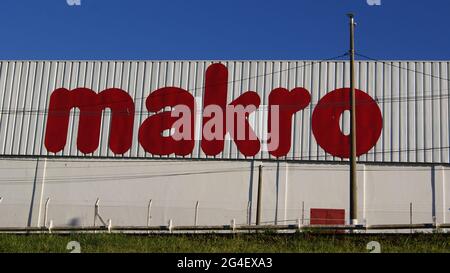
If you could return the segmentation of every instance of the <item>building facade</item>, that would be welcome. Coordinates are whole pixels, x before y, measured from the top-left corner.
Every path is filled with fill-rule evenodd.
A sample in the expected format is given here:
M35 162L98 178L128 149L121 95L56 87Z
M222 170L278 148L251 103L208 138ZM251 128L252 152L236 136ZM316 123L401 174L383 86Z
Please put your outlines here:
M131 226L164 225L170 220L178 225L207 225L225 225L235 218L237 224L255 224L259 169L262 164L262 224L310 223L312 209L337 209L345 211L344 221L348 221L349 192L348 147L349 116L348 111L349 63L341 61L1 61L0 66L0 205L0 227L32 227L48 225L50 220L57 226L90 226L94 224L94 210L97 200L102 219L111 219L114 225ZM358 166L358 219L360 223L374 224L447 223L449 218L450 148L449 92L450 62L407 61L370 62L358 61L356 65ZM238 119L224 113L214 128L220 128L223 139L211 140L205 134L205 126L217 116L206 113L210 104L226 111L228 106L242 106L246 109L240 126L228 126L225 121ZM189 139L175 140L172 126L179 120L170 115L183 104L190 111L183 128L189 130ZM276 148L270 147L271 133L279 131ZM276 118L272 109L279 106ZM239 135L239 129L244 129L243 139Z

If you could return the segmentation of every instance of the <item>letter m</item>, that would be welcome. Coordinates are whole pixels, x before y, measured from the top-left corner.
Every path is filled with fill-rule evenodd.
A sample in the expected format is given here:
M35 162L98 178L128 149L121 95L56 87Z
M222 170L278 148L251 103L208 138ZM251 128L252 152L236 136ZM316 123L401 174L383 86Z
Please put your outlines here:
M55 153L60 152L66 145L70 113L72 108L78 108L80 111L77 140L77 146L78 150L85 154L93 153L99 146L100 131L102 116L102 111L106 108L110 108L112 113L111 122L111 127L109 133L109 147L114 154L122 154L126 152L130 149L132 142L134 115L134 102L127 92L114 88L105 90L97 94L93 90L85 88L78 88L71 91L61 88L54 91L50 98L45 136L45 145L48 151Z

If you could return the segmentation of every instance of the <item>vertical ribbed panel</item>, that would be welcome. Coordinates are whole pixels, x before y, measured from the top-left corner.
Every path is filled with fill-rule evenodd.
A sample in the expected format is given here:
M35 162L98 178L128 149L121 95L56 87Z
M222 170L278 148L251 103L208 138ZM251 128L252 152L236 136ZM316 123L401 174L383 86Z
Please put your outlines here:
M165 86L174 86L189 90L197 100L195 135L197 139L193 153L186 158L205 158L198 139L201 135L203 90L206 69L213 61L5 61L0 63L0 154L5 155L49 155L43 143L49 98L56 88L88 87L97 92L114 87L126 90L134 100L136 108L132 148L121 157L160 157L145 152L138 142L138 128L150 114L145 107L145 100L152 91ZM377 101L383 115L383 131L377 144L369 153L360 157L360 161L395 162L423 162L450 163L450 127L449 114L450 62L400 62L396 61L382 62L356 62L356 87L366 92ZM261 108L249 118L258 137L265 136L267 129L267 106L269 92L278 87L293 88L304 87L311 92L311 104L294 116L291 152L282 159L314 160L342 160L328 154L317 144L311 130L311 115L320 98L332 90L349 86L349 64L342 61L313 62L309 61L221 61L229 70L228 100L231 101L247 91L257 91L261 98ZM117 157L109 150L110 110L106 109L102 121L99 147L92 155L85 155L77 150L76 141L79 109L74 109L70 119L67 145L57 156L82 156ZM244 158L227 135L224 151L215 158L222 159L233 159ZM262 150L255 158L260 159L272 158L261 144ZM343 119L340 124L343 131L348 130L349 121Z

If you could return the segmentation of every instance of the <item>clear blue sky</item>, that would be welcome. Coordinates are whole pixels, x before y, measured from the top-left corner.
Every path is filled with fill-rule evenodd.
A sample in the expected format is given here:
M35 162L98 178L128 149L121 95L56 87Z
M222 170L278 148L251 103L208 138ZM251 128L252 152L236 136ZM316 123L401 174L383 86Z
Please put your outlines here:
M359 52L379 59L423 59L450 60L450 0L381 0L381 6L369 6L365 0L81 0L81 6L69 6L65 0L1 0L0 59L323 59L344 53L348 46L348 22L345 14L350 11L354 12L358 23L356 47Z

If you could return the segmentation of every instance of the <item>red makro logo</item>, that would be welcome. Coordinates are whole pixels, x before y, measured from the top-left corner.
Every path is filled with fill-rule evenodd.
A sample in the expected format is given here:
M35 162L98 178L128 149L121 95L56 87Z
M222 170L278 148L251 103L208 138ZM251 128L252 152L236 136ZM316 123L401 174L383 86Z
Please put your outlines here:
M100 130L103 110L109 108L112 114L110 131L109 148L114 154L124 154L131 148L133 139L133 128L135 113L135 105L129 94L121 89L113 88L96 93L92 90L85 88L77 88L70 91L61 87L53 92L50 99L45 138L45 145L48 151L55 153L62 151L66 145L71 108L78 108L80 112L77 141L78 150L86 154L93 153L99 147ZM259 108L261 99L255 91L247 91L231 102L227 102L228 84L228 70L224 65L216 63L209 66L206 72L202 116L201 148L206 155L215 156L223 152L225 136L229 134L240 152L245 156L255 156L261 149L261 141L254 132L249 122L249 116ZM146 98L146 109L152 114L140 125L138 138L140 144L146 152L158 155L174 154L180 156L186 156L193 152L195 142L194 136L196 105L194 96L186 90L175 87L164 87L153 92ZM294 114L308 107L311 101L310 92L303 88L295 88L290 91L284 88L276 88L270 92L268 99L267 149L270 154L276 157L286 156L291 149L292 121ZM312 130L318 144L331 155L342 158L349 158L350 138L342 132L340 125L342 113L350 109L349 99L351 90L345 88L332 91L319 100L312 114ZM382 115L377 103L365 92L356 89L356 122L357 156L367 153L377 142L382 130Z

